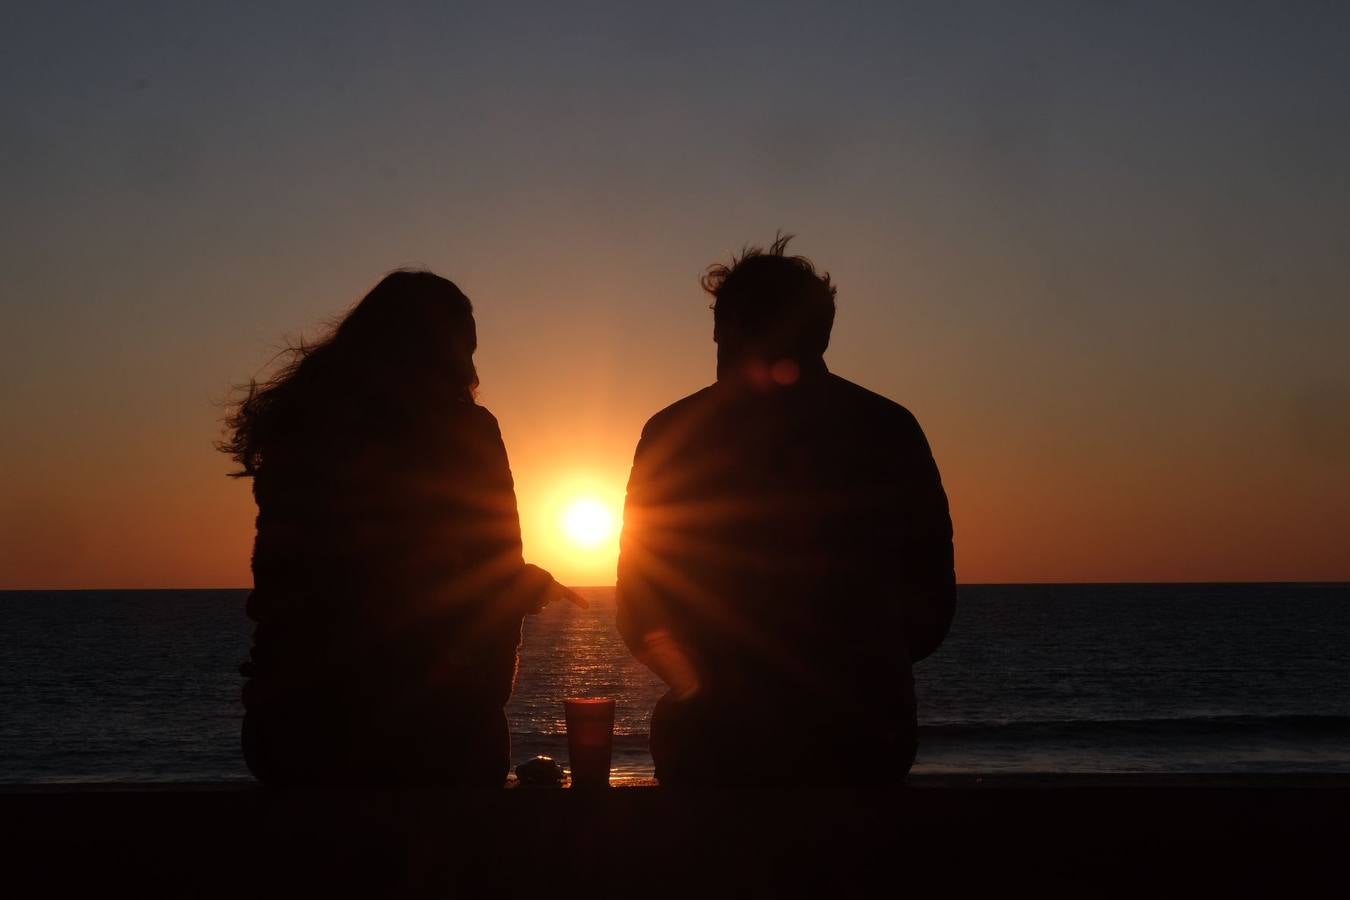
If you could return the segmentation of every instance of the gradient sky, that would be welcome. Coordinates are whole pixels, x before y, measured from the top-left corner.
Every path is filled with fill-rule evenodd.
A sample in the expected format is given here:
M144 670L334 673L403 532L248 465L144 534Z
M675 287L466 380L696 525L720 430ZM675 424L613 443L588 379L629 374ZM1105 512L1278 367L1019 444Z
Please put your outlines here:
M211 449L229 387L262 369L287 335L312 334L394 266L425 265L457 281L479 310L481 401L500 418L517 481L528 556L575 583L613 583L612 560L561 553L550 516L578 484L618 502L641 426L650 413L713 380L712 318L696 280L704 267L783 228L840 286L831 369L910 407L927 431L952 501L961 581L1350 580L1350 5L1338 3L528 4L195 4L9 4L0 20L0 422L0 587L246 586L253 511L248 482L226 479L229 461Z

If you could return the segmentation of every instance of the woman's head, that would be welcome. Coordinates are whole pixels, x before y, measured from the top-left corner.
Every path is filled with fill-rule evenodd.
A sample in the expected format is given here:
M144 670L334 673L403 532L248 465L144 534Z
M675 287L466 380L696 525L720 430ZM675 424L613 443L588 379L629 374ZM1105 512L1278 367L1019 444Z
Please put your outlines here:
M241 465L240 475L254 475L270 453L290 438L308 433L313 425L376 418L434 416L448 404L472 401L478 382L472 359L477 342L471 303L453 282L427 271L400 270L389 273L316 344L301 343L286 350L286 362L265 382L251 381L243 398L233 408L226 421L226 438L219 446Z

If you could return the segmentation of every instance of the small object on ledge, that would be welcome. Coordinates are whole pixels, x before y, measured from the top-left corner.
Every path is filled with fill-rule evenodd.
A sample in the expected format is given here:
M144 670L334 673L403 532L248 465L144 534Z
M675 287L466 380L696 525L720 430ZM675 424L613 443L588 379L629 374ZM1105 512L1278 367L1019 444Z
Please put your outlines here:
M559 787L563 784L564 768L549 756L537 756L518 765L515 770L518 781L521 786L538 787Z

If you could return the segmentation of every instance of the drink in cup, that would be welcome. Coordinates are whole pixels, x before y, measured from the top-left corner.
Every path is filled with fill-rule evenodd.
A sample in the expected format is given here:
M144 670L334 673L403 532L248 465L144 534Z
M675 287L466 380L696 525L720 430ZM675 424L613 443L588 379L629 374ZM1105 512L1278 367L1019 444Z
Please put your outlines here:
M572 783L574 787L607 787L610 776L615 700L603 698L571 698L564 701Z

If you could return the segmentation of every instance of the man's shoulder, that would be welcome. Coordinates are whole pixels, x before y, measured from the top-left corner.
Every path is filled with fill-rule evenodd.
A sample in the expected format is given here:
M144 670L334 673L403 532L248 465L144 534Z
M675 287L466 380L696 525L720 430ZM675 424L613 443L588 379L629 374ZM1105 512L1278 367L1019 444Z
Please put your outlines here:
M909 409L897 402L832 373L828 377L831 391L845 404L858 415L877 421L878 423L907 428L918 428L917 420Z
M663 432L677 423L687 423L692 419L705 417L709 410L717 405L719 393L714 383L672 403L649 418L643 430L643 435L651 435Z

